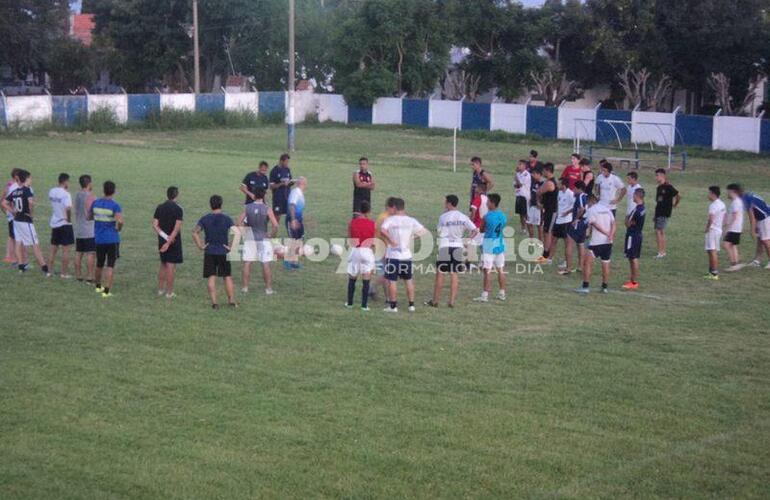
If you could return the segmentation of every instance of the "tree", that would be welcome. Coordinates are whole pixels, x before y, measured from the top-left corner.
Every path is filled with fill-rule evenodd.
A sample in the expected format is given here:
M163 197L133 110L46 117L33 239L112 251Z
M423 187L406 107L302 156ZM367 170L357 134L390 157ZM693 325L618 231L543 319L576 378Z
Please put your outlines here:
M69 10L68 2L60 0L4 0L0 4L0 61L9 65L18 76L24 76L29 72L40 73L44 71L48 56L58 41L65 37Z
M749 86L742 100L736 105L736 100L731 93L732 87L730 80L724 73L712 73L708 79L708 85L715 95L715 102L722 110L723 114L730 116L735 115L743 115L751 111L750 107L756 98L759 86L759 79L754 79Z
M658 80L654 80L652 74L645 68L638 70L634 70L628 65L623 72L618 74L619 84L625 93L627 106L633 109L639 107L644 111L658 111L661 106L668 97L670 97L672 89L672 82L670 77L664 74Z
M51 91L56 94L61 94L65 95L81 86L87 87L95 80L94 57L93 51L78 41L70 38L62 38L55 43L47 56L45 67L51 79Z
M546 107L558 106L564 101L576 95L579 91L577 82L568 79L565 73L558 70L554 70L550 68L538 73L532 72L530 76L534 88L538 95L542 96Z

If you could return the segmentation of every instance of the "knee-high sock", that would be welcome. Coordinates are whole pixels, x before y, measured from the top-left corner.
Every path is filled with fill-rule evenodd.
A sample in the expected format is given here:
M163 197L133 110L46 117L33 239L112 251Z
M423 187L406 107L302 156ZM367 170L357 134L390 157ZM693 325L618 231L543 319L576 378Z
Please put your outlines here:
M352 305L353 303L355 291L356 283L356 279L354 278L349 278L348 287L348 298L347 303L348 305Z
M365 308L368 306L369 293L370 289L370 280L363 280L362 297L362 307Z

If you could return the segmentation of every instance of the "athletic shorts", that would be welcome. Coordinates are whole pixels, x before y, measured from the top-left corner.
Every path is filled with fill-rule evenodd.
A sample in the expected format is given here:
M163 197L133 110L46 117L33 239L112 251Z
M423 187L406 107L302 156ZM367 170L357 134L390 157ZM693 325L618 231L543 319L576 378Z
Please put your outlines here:
M552 233L555 238L560 239L565 239L568 233L568 229L571 225L571 223L562 223L560 224L558 223L554 225Z
M539 207L535 206L529 206L527 214L527 224L535 226L540 226L542 222L541 211Z
M556 212L547 211L543 211L543 225L545 233L552 233L555 225L556 216Z
M243 242L242 260L245 262L252 262L269 263L274 261L274 250L271 242L267 240L256 241L252 239Z
M580 220L575 224L569 224L568 231L568 236L574 241L578 244L583 244L586 239L587 230L587 226L586 221Z
M483 253L481 257L481 265L483 269L488 270L495 268L497 269L501 269L505 267L505 254L503 253L497 254Z
M231 276L231 264L226 255L220 255L204 254L203 275L204 278L209 278L213 276L222 277L222 278Z
M741 233L737 232L727 232L724 238L724 241L731 244L736 245L740 245L741 237Z
M760 241L765 241L770 240L770 217L767 217L761 221L757 221L757 235Z
M591 252L595 258L600 259L601 261L606 263L611 261L612 249L612 244L605 244L601 245L588 246L588 248Z
M115 267L116 261L120 256L119 247L119 243L112 243L108 244L96 244L96 268L104 268L106 262L106 267L111 268Z
M14 239L22 244L22 246L33 246L38 244L39 242L35 228L33 223L27 222L13 221L13 228L15 237Z
M286 220L286 225L289 237L296 240L299 240L303 238L305 233L304 228L304 224L302 220L299 220L299 225L296 229L292 229L288 216Z
M183 252L182 247L181 240L177 239L174 244L170 245L167 251L163 253L159 253L160 260L162 263L175 264L183 264Z
M516 196L515 203L515 214L526 217L528 214L528 199L523 196Z
M372 248L356 247L349 254L347 265L347 273L351 276L363 275L372 273L375 269L375 257Z
M15 239L14 230L14 222L13 220L9 220L8 223L8 230L9 236L11 239Z
M94 238L77 238L75 242L76 248L76 253L92 253L96 251L96 246Z
M641 233L627 233L625 238L624 251L625 257L631 260L639 259L641 256L643 237Z
M659 216L654 218L654 228L657 230L665 230L668 224L669 218L667 217Z
M354 198L353 203L353 212L361 212L361 206L362 202L367 201L365 202L370 203L370 199L360 198Z
M405 280L411 280L413 277L413 264L411 260L386 259L385 266L385 279L392 282L397 281L400 279Z
M274 196L273 199L272 209L273 209L275 215L278 216L285 214L287 214L288 210L288 199L283 196L278 197Z
M720 244L722 236L722 231L718 230L710 229L705 235L705 251L720 251Z
M464 249L460 247L440 247L438 252L436 268L439 273L460 273L465 272L466 268L464 260Z
M56 228L52 228L51 235L51 246L72 246L75 242L74 233L72 225L64 225Z

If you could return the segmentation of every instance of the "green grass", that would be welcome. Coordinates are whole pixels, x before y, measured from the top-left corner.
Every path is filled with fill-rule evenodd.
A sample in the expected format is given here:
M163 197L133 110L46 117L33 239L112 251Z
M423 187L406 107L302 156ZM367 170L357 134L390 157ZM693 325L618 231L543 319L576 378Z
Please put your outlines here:
M297 275L276 270L276 296L243 295L240 310L211 311L201 276L202 259L188 236L212 193L223 194L230 215L240 210L239 181L261 159L275 160L285 145L284 128L9 137L0 138L0 170L29 166L41 199L60 171L116 181L127 221L112 301L104 301L84 285L1 269L0 404L0 498L488 497L766 497L770 468L770 357L768 271L753 269L705 283L706 258L702 250L707 185L741 181L764 195L770 194L770 159L693 157L688 171L671 175L685 197L670 226L670 259L653 262L653 234L647 229L640 292L575 297L576 278L561 278L550 268L543 274L511 275L507 304L471 304L481 285L478 275L461 279L461 307L390 315L343 310L346 277L334 274L335 261L309 264ZM376 205L392 194L406 198L410 213L433 228L447 192L466 198L470 175L464 159L457 174L450 170L451 139L408 129L300 127L293 171L308 177L309 236L343 236L349 215L352 173L358 156L369 155L377 182ZM156 247L149 221L169 184L179 185L185 214L185 264L180 268L176 301L155 298ZM496 178L507 211L512 210L511 165L534 145L544 158L564 162L570 151L566 143L503 143L463 139L459 147L463 159L479 153ZM617 289L628 274L617 247L611 286ZM428 298L432 275L416 277L419 300ZM37 213L37 230L48 240L46 202ZM644 170L641 183L653 186L651 170ZM748 238L742 254L754 254Z

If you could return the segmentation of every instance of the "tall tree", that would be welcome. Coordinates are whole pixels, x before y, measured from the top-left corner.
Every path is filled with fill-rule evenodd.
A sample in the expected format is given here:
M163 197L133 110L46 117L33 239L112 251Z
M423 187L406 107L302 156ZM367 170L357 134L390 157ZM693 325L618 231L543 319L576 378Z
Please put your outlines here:
M8 64L18 76L23 76L30 72L43 72L49 55L57 41L66 36L67 22L69 10L68 2L63 0L3 0L0 4L0 63Z

